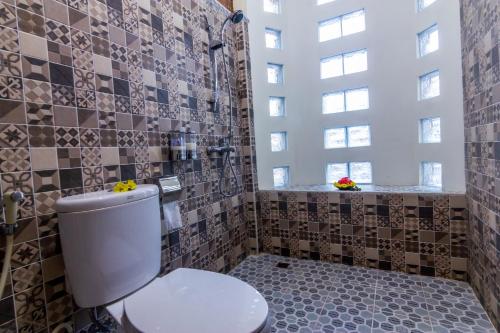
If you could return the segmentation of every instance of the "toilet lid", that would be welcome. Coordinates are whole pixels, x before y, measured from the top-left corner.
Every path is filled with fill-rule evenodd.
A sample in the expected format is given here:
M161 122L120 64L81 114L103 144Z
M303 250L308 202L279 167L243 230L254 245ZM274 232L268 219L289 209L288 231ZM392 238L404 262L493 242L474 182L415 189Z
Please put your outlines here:
M235 278L217 273L194 269L180 268L161 278L156 279L148 285L130 296L124 300L125 313L130 323L138 330L145 333L159 332L164 333L196 333L201 332L212 333L251 333L260 331L265 324L268 313L268 307L265 300L259 292L247 284Z

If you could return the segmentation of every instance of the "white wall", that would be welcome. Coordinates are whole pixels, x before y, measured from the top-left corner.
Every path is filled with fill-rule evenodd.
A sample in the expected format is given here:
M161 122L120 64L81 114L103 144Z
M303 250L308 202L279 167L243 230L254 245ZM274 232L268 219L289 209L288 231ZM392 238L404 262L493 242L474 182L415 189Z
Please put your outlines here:
M291 185L325 184L325 166L329 162L372 161L373 183L379 185L418 185L420 161L434 161L443 163L443 189L464 191L464 168L460 29L459 0L440 0L417 14L415 0L338 0L318 7L315 0L282 0L282 14L276 15L263 12L263 0L235 0L235 7L244 10L250 21L249 27L253 85L259 186L263 188L273 187L272 167L289 165ZM370 94L370 110L323 115L321 108L323 92L368 86ZM323 80L320 79L320 58L364 48L368 49L368 71L351 75ZM339 39L318 43L317 25L319 21L354 11L363 8L366 16L366 31ZM344 126L370 124L372 141L371 147L324 150L323 145L323 129ZM417 34L435 23L439 26L440 47L438 51L422 58L417 58ZM440 69L441 93L439 97L418 102L418 77L435 69ZM441 116L442 143L437 144L420 144L418 130L419 118ZM268 62L284 64L284 86L274 86L267 83L266 66ZM287 117L271 118L268 111L268 96L286 96ZM288 152L271 153L269 133L282 130L288 132ZM264 27L282 30L283 50L265 49Z

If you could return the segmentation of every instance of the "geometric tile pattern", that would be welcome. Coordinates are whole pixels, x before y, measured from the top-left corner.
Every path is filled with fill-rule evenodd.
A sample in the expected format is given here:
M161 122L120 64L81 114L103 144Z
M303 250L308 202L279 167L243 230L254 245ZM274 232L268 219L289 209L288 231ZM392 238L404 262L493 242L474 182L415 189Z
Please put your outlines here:
M228 27L226 53L231 56L229 71L233 83L239 77L233 93L235 157L240 192L231 199L222 198L218 193L217 176L220 172L221 162L206 155L206 146L216 143L227 131L227 107L215 115L208 102L211 87L206 29L200 23L199 18L206 15L217 30L228 13L216 0L183 1L173 0L4 0L0 2L0 175L2 191L18 188L26 193L19 209L22 229L17 234L10 281L4 298L0 298L0 332L51 332L61 321L71 321L77 331L86 325L88 316L75 306L67 291L54 204L59 197L111 188L117 181L133 179L140 183L151 182L164 175L179 175L183 190L179 204L184 222L182 228L163 236L161 272L165 273L176 267L187 266L226 272L244 258L248 252L249 229L256 221L245 214L248 204L244 191L254 191L251 152L252 135L248 64L249 56L245 24ZM171 162L169 158L166 139L160 143L160 136L182 127L196 133L199 152L197 161ZM229 97L225 89L219 97L226 107ZM151 74L145 87L143 73L144 68ZM50 273L57 267L59 274Z
M487 315L468 284L464 282L372 269L367 269L339 264L262 254L258 256L249 256L228 274L250 284L264 296L268 303L271 332L356 332L360 333L405 332L423 333L432 332L496 332ZM279 262L289 264L287 268L276 267Z
M468 220L464 194L373 193L305 192L287 191L259 191L260 208L258 213L264 251L275 254L303 258L317 259L345 264L462 280L467 280L467 259L468 255L467 240L462 238L461 228L467 226Z
M500 195L499 188L500 153L498 113L500 100L499 88L500 82L498 53L500 46L500 26L499 22L500 2L493 0L478 1L465 0L460 1L461 9L462 65L464 94L463 95L465 138L465 169L467 194L470 210L470 223L466 227L463 235L470 243L470 281L476 293L500 332L500 277L499 272L500 254ZM478 22L476 18L482 18Z

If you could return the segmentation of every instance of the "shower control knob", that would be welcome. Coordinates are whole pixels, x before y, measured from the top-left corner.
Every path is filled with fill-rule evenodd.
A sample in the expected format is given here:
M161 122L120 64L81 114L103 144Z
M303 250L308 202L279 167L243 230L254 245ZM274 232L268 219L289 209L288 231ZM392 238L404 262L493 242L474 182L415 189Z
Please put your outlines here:
M24 198L24 194L22 192L18 191L15 191L10 194L10 199L14 202L21 202Z

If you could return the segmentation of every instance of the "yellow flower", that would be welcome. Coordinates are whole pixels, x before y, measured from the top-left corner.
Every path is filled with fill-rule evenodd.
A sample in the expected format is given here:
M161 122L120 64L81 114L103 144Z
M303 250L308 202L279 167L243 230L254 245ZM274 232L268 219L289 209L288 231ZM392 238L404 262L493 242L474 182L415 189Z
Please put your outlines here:
M137 188L137 184L132 180L128 180L126 184L126 185L128 189L128 191L135 190Z
M128 180L125 184L125 182L119 182L113 187L113 191L116 192L125 192L134 190L137 188L137 184L133 181L132 180Z

